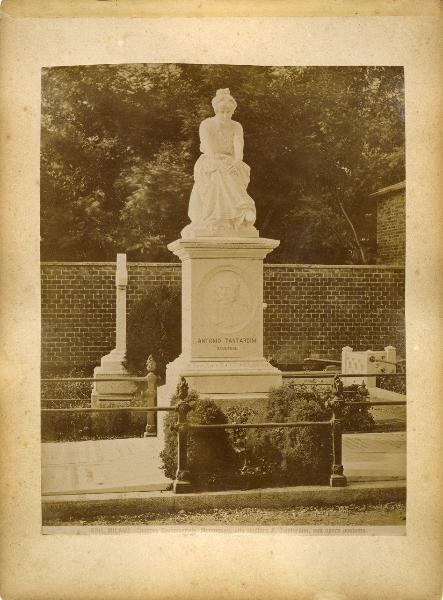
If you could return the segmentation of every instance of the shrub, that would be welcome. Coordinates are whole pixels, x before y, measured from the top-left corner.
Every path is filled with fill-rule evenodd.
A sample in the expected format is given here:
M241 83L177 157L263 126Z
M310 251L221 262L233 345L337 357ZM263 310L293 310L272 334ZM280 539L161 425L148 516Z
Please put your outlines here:
M239 486L248 488L255 487L270 483L273 470L273 463L269 459L269 454L265 454L258 451L258 449L263 440L263 430L251 428L242 428L240 424L253 422L258 414L256 410L246 407L233 406L227 409L226 412L229 422L239 424L238 428L228 430L231 443L240 461L240 466L238 474Z
M92 387L92 382L68 381L55 381L47 382L41 381L41 400L53 400L50 404L50 408L59 408L73 406L89 406L90 402ZM42 374L42 378L68 378L91 377L89 370L74 368L61 371L52 371L48 370ZM63 402L57 402L58 399L71 399L73 403ZM43 407L49 406L49 402L42 402Z
M327 484L332 462L332 444L330 428L326 426L302 427L255 430L250 441L253 447L250 463L257 466L266 465L263 477L273 484L286 485ZM281 386L270 391L266 419L270 422L311 421L324 421L330 418L329 411L325 408L323 399L314 389L298 388L287 386Z
M376 379L376 383L377 387L381 388L401 394L406 395L406 373L403 377L393 377L378 375Z
M286 485L327 485L332 463L332 442L331 427L327 425L271 428L267 429L241 428L241 424L253 422L258 412L248 407L234 406L223 411L212 401L199 399L193 392L191 398L192 409L187 416L190 423L238 423L240 427L227 430L219 429L204 431L193 431L188 444L188 463L194 486L198 489L233 487L256 487ZM324 405L330 394L329 390L307 385L297 386L285 385L270 391L264 421L278 423L302 421L330 421L332 411ZM177 467L177 413L169 412L165 419L165 448L161 455L166 476L174 480ZM344 409L343 421L348 429L364 431L373 428L373 419L368 407L348 408ZM362 401L353 387L349 390L356 393L345 395L348 401ZM173 404L178 400L174 396Z
M375 422L371 412L371 406L362 406L356 407L348 406L343 409L342 417L343 429L344 432L365 432L372 431L375 427ZM330 385L317 385L315 386L307 384L301 385L292 383L288 386L293 388L299 396L322 405L330 398ZM343 391L347 392L344 397L347 403L360 402L364 399L358 392L358 385L345 386ZM331 418L331 411L328 409L325 414L327 414L326 418Z
M178 429L177 425L178 421L178 416L176 412L171 411L166 413L163 420L165 446L160 455L165 476L171 479L175 479L177 468L177 435ZM188 399L193 406L199 396L195 392L191 390L188 396ZM174 394L171 400L171 405L176 405L178 400L177 394Z
M191 481L196 489L207 489L225 487L235 476L238 471L238 459L225 429L215 429L213 430L194 430L188 437L188 464L191 474ZM169 412L164 419L165 441L165 447L160 456L162 460L165 475L171 479L175 478L177 467L177 413ZM227 423L226 415L222 411L211 399L199 399L195 392L191 392L188 398L193 408L188 415L188 423L193 424L206 424ZM177 398L175 395L172 399L172 404L176 404Z
M343 430L346 432L367 432L372 431L375 427L375 421L370 406L364 406L352 407L353 402L362 402L364 398L358 393L358 385L352 385L344 388L344 390L352 393L346 393L345 396L346 402L351 405L344 407L342 414L343 426Z
M134 305L128 315L127 324L127 350L125 360L125 366L130 373L145 375L145 365L148 357L151 353L156 361L158 374L164 375L166 364L174 359L180 354L181 348L181 293L180 289L163 286L152 289L139 301Z
M76 441L119 438L141 437L145 430L147 418L145 412L132 412L128 411L110 412L75 413L71 412L49 413L43 413L41 419L41 442L49 442ZM65 402L63 408L67 408Z
M240 424L252 422L257 412L247 407L232 407L223 412L212 400L200 400L193 394L191 403L193 408L188 415L189 423L213 424L230 422L239 423L239 428L224 430L193 431L188 441L188 465L195 488L245 487L269 485L299 485L313 483L322 484L328 482L331 464L331 437L330 428L326 427L264 429L242 428ZM312 391L310 397L306 398L306 390L297 390L284 386L270 392L266 421L279 422L298 420L328 420L330 416L322 401ZM165 476L174 479L177 467L177 414L170 412L165 419L165 448L161 454ZM177 403L175 396L172 402Z

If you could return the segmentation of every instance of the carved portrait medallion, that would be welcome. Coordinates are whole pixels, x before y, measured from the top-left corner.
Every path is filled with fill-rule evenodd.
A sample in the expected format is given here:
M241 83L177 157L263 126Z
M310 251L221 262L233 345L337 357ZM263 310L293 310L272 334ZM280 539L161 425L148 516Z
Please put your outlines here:
M212 273L202 282L201 288L205 317L216 330L223 332L234 332L242 329L253 319L254 305L250 289L244 278L236 270L228 268L224 268Z

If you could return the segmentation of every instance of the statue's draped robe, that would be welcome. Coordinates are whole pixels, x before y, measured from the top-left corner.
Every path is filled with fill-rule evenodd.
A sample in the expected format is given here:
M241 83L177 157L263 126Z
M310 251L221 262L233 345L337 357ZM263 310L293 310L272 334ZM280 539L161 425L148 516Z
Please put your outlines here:
M194 166L194 182L189 205L189 216L193 225L201 226L209 229L218 228L237 229L242 226L252 227L256 217L255 205L253 200L246 191L250 177L250 167L243 162L243 130L239 122L229 121L229 127L223 131L218 128L214 117L203 120L200 126L200 149L202 153Z

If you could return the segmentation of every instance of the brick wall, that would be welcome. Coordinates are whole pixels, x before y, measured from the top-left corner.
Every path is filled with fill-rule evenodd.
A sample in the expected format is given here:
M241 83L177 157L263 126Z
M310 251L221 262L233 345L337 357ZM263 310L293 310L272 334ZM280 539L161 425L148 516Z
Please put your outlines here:
M115 277L116 263L41 263L42 320L42 368L63 367L91 367L99 364L101 357L115 347ZM163 284L179 287L181 283L181 265L165 263L128 263L127 309L128 313L135 301L143 296L147 289Z
M363 266L276 265L267 263L264 270L264 299L268 306L264 314L264 328L265 356L284 362L296 362L310 355L327 358L339 358L342 346L349 345L357 349L380 349L389 344L396 346L404 354L404 269L400 267ZM115 345L115 263L42 263L41 270L42 295L42 368L48 369L74 367L93 368ZM127 310L150 288L161 284L180 287L182 265L172 263L128 263Z
M405 189L388 191L377 197L377 262L381 264L395 264L404 265L405 261L406 226L405 211Z
M276 357L283 362L295 362L311 355L321 358L341 359L341 347L348 345L357 350L380 349L389 344L396 346L400 353L404 353L405 345L404 302L404 270L398 267L366 266L266 265L264 278L265 300L268 304L265 314L265 352Z

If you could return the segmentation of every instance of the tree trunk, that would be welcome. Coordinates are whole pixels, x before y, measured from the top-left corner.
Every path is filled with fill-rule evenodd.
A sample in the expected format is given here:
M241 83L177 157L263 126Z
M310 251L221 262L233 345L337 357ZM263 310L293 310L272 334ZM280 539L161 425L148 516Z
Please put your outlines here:
M338 203L343 215L349 226L352 232L355 243L359 251L361 259L362 264L367 264L365 254L362 246L359 240L357 232L341 200L338 200Z

